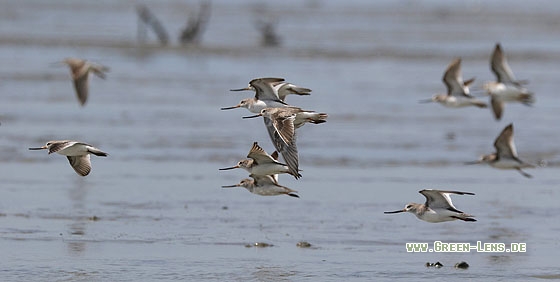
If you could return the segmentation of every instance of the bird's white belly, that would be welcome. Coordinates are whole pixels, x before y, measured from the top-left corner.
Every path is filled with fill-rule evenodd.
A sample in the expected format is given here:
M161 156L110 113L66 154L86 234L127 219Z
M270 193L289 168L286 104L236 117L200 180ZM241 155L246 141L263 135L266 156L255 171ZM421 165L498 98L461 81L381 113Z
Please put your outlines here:
M268 107L267 106L266 103L260 100L258 100L258 101L248 106L248 108L247 108L251 113L260 114L261 110Z
M513 159L500 159L499 161L495 162L491 162L490 165L495 168L502 169L515 169L520 168L527 167L527 165L521 163Z
M453 108L459 108L468 106L472 105L472 100L473 99L460 97L451 96L447 98L444 103L441 103L445 106Z
M258 101L254 103L249 106L248 109L251 112L256 114L260 114L262 109L269 108L281 107L285 107L285 105L281 103L279 103L275 101L270 101L256 100Z
M418 218L425 221L433 223L443 222L448 221L452 221L456 219L451 217L451 216L455 216L458 214L457 213L447 210L443 209L439 209L436 211L429 209L421 215L417 215Z
M56 153L67 156L81 156L89 153L87 149L87 146L83 145L76 144L61 150Z
M265 186L255 187L252 192L252 193L257 194L263 196L273 196L278 195L285 194L284 188L283 190L282 187L279 187L271 185L269 186Z
M496 94L504 91L505 89L505 84L501 83L494 83L490 82L482 86L491 94Z
M497 96L500 99L505 102L519 101L521 95L525 94L529 94L529 92L525 89L514 85L501 83L497 85L491 90L492 94Z
M272 175L281 173L285 173L289 172L287 166L271 163L266 163L264 164L260 164L252 167L250 172L251 174L260 175Z

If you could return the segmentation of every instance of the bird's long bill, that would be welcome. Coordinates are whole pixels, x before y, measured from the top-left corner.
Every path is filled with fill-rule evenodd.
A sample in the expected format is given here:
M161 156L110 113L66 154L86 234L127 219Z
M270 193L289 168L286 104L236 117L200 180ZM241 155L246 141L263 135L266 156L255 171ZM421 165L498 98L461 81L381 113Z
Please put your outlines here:
M45 146L41 147L39 147L27 148L30 150L40 150L47 149L47 147Z
M223 186L220 187L224 188L234 188L239 186L237 185L227 185Z
M242 117L243 119L256 118L262 116L261 114L257 114L257 115L250 116L246 116Z
M238 105L229 107L224 107L220 109L222 110L226 110L239 108L240 107L239 103Z
M400 210L394 211L384 212L384 214L392 214L405 212L407 210L402 209L404 210Z
M239 168L239 166L237 165L235 166L225 168L221 168L218 170L229 170Z
M431 99L422 99L424 100L419 100L419 103L430 103L434 101Z
M243 88L237 89L230 89L230 91L244 91L251 90L251 88L247 87Z
M475 160L477 161L471 161L463 163L466 165L471 165L480 164L481 162L481 160Z

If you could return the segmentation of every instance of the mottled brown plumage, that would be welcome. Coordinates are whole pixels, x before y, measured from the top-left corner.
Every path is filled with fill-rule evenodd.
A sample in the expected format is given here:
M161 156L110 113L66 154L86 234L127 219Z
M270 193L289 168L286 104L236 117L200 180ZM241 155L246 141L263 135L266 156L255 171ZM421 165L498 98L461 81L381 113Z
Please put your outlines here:
M105 78L105 72L109 71L108 67L96 64L82 59L72 58L67 58L62 61L69 66L71 72L73 83L75 88L76 94L81 105L84 106L88 99L89 77L90 72L92 72L97 76L103 79Z

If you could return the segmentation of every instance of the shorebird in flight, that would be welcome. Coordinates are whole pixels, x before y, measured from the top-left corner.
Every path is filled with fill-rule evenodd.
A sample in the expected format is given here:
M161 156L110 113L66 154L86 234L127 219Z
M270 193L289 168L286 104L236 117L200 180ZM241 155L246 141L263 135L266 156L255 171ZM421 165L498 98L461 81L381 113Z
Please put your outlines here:
M251 112L257 114L264 108L269 107L280 107L289 106L285 102L286 96L290 94L305 95L310 95L311 89L300 87L289 82L285 82L283 78L257 78L250 81L248 87L237 89L232 89L229 91L246 91L250 90L255 91L255 97L244 99L238 104L234 106L221 108L223 110L238 108L246 108Z
M258 78L250 81L248 87L239 89L233 89L229 91L236 91L255 90L255 95L254 97L241 100L237 105L230 107L224 107L220 110L226 110L238 108L246 108L252 113L258 114L262 109L270 107L284 107L288 105L279 98L278 93L273 86L274 83L279 83L285 80L281 78Z
M271 156L263 150L258 144L257 142L254 142L252 147L247 156L247 159L240 160L235 166L219 169L222 170L228 170L238 168L242 168L249 172L250 174L259 176L270 175L276 175L282 173L288 173L292 175L297 179L302 176L299 173L294 175L287 165L282 163L278 162L278 152L275 151Z
M47 142L45 146L40 147L36 148L29 148L29 150L39 150L48 149L48 154L55 153L67 156L70 164L77 174L84 176L88 175L91 170L90 154L106 157L108 154L88 144L82 142L66 140L62 140L58 141L51 141Z
M486 163L495 168L502 169L515 169L524 176L528 178L532 178L532 176L521 169L526 168L533 168L536 166L525 162L518 158L516 149L513 138L513 124L508 124L495 140L494 145L496 152L491 154L481 156L477 161L466 163L469 164L473 164Z
M293 107L285 107L281 108L266 108L262 110L260 114L252 117L260 116L264 117L264 121L271 140L277 151L281 153L293 176L299 171L299 158L296 143L296 134L295 129L302 126L304 123L309 122L317 124L326 122L327 114L309 111L305 111L299 108Z
M507 61L504 53L499 43L497 43L491 57L490 63L492 72L495 74L497 81L484 83L483 87L491 97L491 102L494 115L497 120L500 120L502 116L504 108L504 103L509 102L519 102L530 107L534 102L534 95L521 85L528 83L525 81L520 81L516 79Z
M474 81L474 77L464 82L462 78L461 65L461 58L457 58L451 62L447 68L442 79L447 89L447 94L436 94L431 99L425 100L421 100L421 102L437 102L446 107L455 108L459 108L469 106L475 106L481 108L486 108L487 104L470 95L469 86Z
M383 212L386 214L390 214L406 212L414 214L418 219L432 223L436 223L457 220L473 222L477 220L473 218L473 215L467 214L459 210L454 206L450 197L450 194L466 195L474 195L474 193L466 192L425 189L418 192L426 198L425 204L411 203L407 204L404 209L390 212Z
M84 106L88 98L89 88L88 84L90 73L93 72L97 76L105 80L105 73L109 71L108 67L93 63L82 59L74 58L66 58L61 62L69 66L73 82L78 99L81 105Z
M265 196L288 195L294 197L299 198L296 191L289 188L281 185L277 183L276 177L270 175L260 176L254 175L250 175L251 179L243 179L240 183L233 185L221 186L225 188L244 187L250 192L258 195Z

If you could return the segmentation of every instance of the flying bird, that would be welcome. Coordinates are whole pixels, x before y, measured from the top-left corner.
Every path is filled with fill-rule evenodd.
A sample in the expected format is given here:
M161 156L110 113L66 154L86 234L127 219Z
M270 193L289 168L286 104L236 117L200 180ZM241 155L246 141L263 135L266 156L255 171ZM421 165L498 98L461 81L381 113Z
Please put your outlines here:
M247 189L251 193L263 196L267 196L286 195L298 198L297 191L291 189L287 187L283 186L279 184L274 176L268 175L264 176L250 175L251 179L243 179L240 183L233 185L222 186L222 188L226 188L243 187Z
M69 66L73 82L78 99L81 105L84 106L87 101L89 92L88 88L89 80L90 73L92 72L97 76L105 80L105 72L109 71L108 67L93 63L82 59L72 58L66 58L61 62Z
M525 162L518 158L516 149L513 138L513 124L508 124L495 140L494 145L496 152L491 154L481 156L477 161L466 163L469 164L473 164L486 163L495 168L502 169L515 169L524 176L528 178L532 178L532 176L521 169L526 168L533 168L536 166Z
M471 217L474 215L467 214L459 210L454 206L450 197L450 194L466 195L474 195L474 193L466 192L426 189L419 191L426 198L426 202L424 204L412 203L407 204L404 209L390 212L383 212L386 214L390 214L406 212L414 214L418 219L432 223L436 223L457 220L473 222L477 220Z
M484 83L483 87L491 97L492 110L496 119L500 120L502 116L504 108L504 103L509 102L519 102L527 106L531 106L535 102L534 94L522 86L527 82L516 80L516 79L507 61L504 53L500 44L498 43L495 47L490 62L492 72L495 74L497 81Z
M278 93L273 87L273 83L279 83L285 80L281 78L258 78L250 81L248 86L244 88L229 90L232 91L242 91L251 90L255 91L255 96L251 98L244 99L236 105L231 107L224 107L220 110L226 110L238 108L246 108L252 113L258 114L263 109L269 107L284 107L288 105L279 98Z
M459 108L469 106L475 106L481 108L486 108L487 104L470 95L469 87L468 86L474 82L474 78L464 81L462 80L461 63L461 58L457 58L451 62L446 70L442 79L447 89L447 94L436 94L430 99L420 101L423 102L437 102L447 107L454 108Z
M235 166L219 169L222 170L228 170L238 168L242 168L249 172L250 174L259 176L270 175L276 175L282 173L288 173L292 175L297 179L302 176L299 173L293 174L286 164L278 162L278 152L275 151L271 156L263 150L258 144L257 142L254 142L252 147L247 156L247 159L240 160Z
M39 150L48 149L48 154L55 153L67 156L70 164L77 174L82 176L86 176L90 173L91 169L90 154L106 157L108 154L88 144L82 142L66 140L62 140L58 141L51 141L47 142L45 146L34 148L29 148L29 150Z

